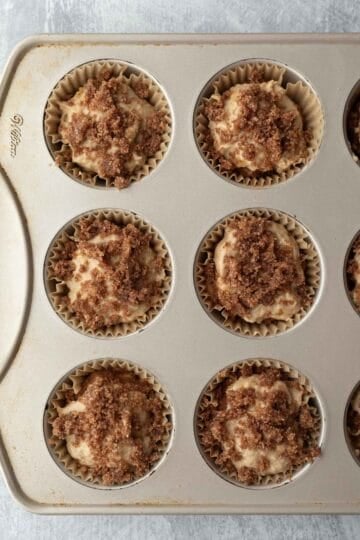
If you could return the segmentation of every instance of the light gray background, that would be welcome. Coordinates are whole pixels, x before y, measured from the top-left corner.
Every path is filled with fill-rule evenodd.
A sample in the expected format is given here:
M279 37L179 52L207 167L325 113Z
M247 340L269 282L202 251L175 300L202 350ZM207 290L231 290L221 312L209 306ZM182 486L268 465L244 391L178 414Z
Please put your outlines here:
M30 34L46 32L206 32L360 32L360 2L356 0L141 0L0 0L0 70L17 41ZM128 516L110 517L104 516L44 517L31 515L19 508L11 499L2 480L0 480L0 540L26 538L30 540L113 539L146 540L221 539L302 539L306 540L327 539L360 539L360 516L297 516L275 517L191 516L166 517Z

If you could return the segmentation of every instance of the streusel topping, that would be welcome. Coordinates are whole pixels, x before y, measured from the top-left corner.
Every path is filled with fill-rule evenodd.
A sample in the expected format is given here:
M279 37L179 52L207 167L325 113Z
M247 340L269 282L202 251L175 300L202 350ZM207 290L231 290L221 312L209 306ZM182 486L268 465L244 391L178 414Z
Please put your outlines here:
M298 107L287 94L285 89L276 81L272 80L265 82L253 82L234 85L222 94L214 93L209 99L205 107L205 114L209 121L206 145L212 159L219 163L224 170L231 171L239 171L249 176L267 172L282 172L305 159L307 152L307 141L308 135L304 129L302 116Z
M257 323L270 319L287 320L300 310L305 298L305 278L298 245L283 225L262 217L241 217L233 220L226 226L223 239L216 246L213 259L206 267L208 290L216 304L223 308L232 316L238 316L248 322Z
M56 439L65 440L68 452L80 466L85 466L94 478L100 478L104 485L122 484L143 476L161 456L160 448L168 429L165 417L165 410L163 402L148 381L142 379L134 373L124 370L109 369L94 372L85 378L77 395L72 389L68 391L63 404L57 407L58 417L52 422L52 434Z
M316 417L307 400L308 392L301 384L279 368L256 366L244 366L235 373L225 376L212 393L214 398L208 401L201 414L201 421L204 426L200 433L201 443L210 456L215 456L215 463L223 470L235 473L238 480L249 485L259 483L262 477L281 474L290 474L296 469L313 460L320 452L316 439Z
M68 293L61 298L63 305L80 319L89 330L105 329L117 324L134 321L144 316L150 308L155 305L160 296L165 276L164 260L153 248L151 234L145 233L132 224L120 226L108 220L97 218L92 221L87 219L80 220L76 232L76 237L65 242L63 250L52 264L52 271L56 279L66 284Z
M59 132L62 142L68 146L67 150L58 154L57 160L60 165L65 161L72 161L88 171L94 172L101 178L107 180L116 187L123 188L129 185L131 175L141 168L151 156L155 155L160 148L166 125L164 113L156 110L149 102L149 89L145 83L138 82L130 86L128 79L124 75L112 76L109 71L104 70L98 78L90 78L69 100L61 102L61 117Z

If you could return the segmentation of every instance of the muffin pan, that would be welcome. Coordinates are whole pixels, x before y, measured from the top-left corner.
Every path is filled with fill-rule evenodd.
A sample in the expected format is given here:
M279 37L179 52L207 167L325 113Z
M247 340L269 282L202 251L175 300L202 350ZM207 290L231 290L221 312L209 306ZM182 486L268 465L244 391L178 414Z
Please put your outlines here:
M1 253L0 275L2 286L0 312L1 336L0 383L0 455L4 477L13 496L27 509L40 513L281 513L330 512L355 513L360 511L360 468L348 449L343 420L350 393L360 379L359 317L350 303L344 282L344 266L348 247L360 228L360 171L348 150L343 128L343 115L349 94L360 77L359 63L360 35L253 35L203 36L81 35L41 36L28 38L16 48L5 69L0 90L0 195L2 202ZM265 358L289 364L309 379L316 393L322 415L321 456L287 483L276 488L248 489L224 480L210 468L197 449L195 412L201 392L218 371L234 363L253 358ZM78 482L58 467L49 451L43 421L46 405L53 388L80 364L105 358L114 358L141 366L163 384L172 407L174 431L167 454L154 472L137 484L121 488L99 489ZM74 181L56 166L46 144L43 127L45 106L52 89L72 68L97 59L122 61L150 75L158 83L168 101L172 118L172 135L166 155L151 173L124 190L94 188ZM43 276L47 251L58 231L82 213L102 209L132 211L157 231L167 246L172 262L172 285L165 305L150 325L128 336L101 339L78 332L58 318L48 299ZM321 146L313 161L287 181L261 190L225 181L203 161L194 136L194 112L199 97L209 81L224 68L247 59L264 59L285 65L313 88L323 108L325 125ZM273 336L241 336L227 331L208 316L198 298L194 280L195 262L200 244L209 230L228 215L252 208L268 209L288 214L304 226L317 250L321 269L319 288L310 313L289 331Z

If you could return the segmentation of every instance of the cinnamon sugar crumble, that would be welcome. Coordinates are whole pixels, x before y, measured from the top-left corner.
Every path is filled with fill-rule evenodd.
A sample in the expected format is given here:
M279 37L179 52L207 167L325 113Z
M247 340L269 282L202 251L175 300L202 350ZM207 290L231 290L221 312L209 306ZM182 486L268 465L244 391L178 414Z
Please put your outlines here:
M279 240L269 226L272 221L261 217L241 217L233 220L225 227L226 235L231 234L231 245L223 239L224 261L224 267L220 278L215 260L220 244L216 247L214 256L205 265L205 271L208 293L212 297L214 305L218 305L225 309L231 316L247 317L252 310L260 306L273 306L281 294L288 293L300 299L299 309L305 303L307 298L305 278L299 252L294 252L294 246ZM287 299L282 301L286 308Z
M61 103L62 114L59 129L61 140L65 145L57 154L56 160L59 165L72 161L87 170L95 173L109 184L121 189L129 185L132 175L142 168L146 162L160 150L163 136L167 128L167 121L164 113L155 109L149 102L150 91L147 83L136 80L131 86L126 76L122 75L115 77L107 70L102 70L98 77L89 79L69 100Z
M355 305L357 309L360 309L360 235L355 241L351 249L346 268L347 274L347 283L350 294Z
M107 485L123 484L144 476L160 458L162 453L162 445L169 431L169 425L164 404L149 382L129 371L108 368L93 373L84 378L80 392L76 395L70 390L58 410L59 415L52 423L52 433L54 439L66 440L69 453L81 445L88 449L92 465L79 461L79 466L85 466L93 478L99 478L102 484ZM80 411L76 410L66 413L64 407L80 401L84 410Z
M135 225L120 226L106 219L96 218L92 220L82 218L77 224L75 237L66 241L50 267L52 278L66 285L67 292L61 295L61 304L80 319L87 328L93 330L104 330L114 325L138 319L142 320L149 309L160 299L165 275L165 259L152 248L152 234L141 232Z
M349 405L347 415L347 429L351 446L354 452L356 457L360 460L360 388L358 388L354 396Z
M347 123L347 133L351 148L358 161L360 158L360 95L354 102L348 114Z
M305 160L307 153L307 148L311 135L303 126L303 121L300 111L293 101L286 95L286 91L277 81L265 81L262 72L257 69L253 69L250 75L249 82L235 85L222 94L215 93L207 101L204 108L204 113L209 123L204 142L209 157L225 171L239 172L245 176L255 176L268 172L281 171Z
M206 453L212 458L220 470L236 477L238 481L248 485L258 484L262 477L280 474L291 475L294 471L312 460L321 453L316 440L318 431L316 414L310 404L308 392L297 380L293 380L286 372L278 368L246 365L230 373L226 370L219 377L220 381L211 392L212 398L205 396L200 406L199 433L201 444Z

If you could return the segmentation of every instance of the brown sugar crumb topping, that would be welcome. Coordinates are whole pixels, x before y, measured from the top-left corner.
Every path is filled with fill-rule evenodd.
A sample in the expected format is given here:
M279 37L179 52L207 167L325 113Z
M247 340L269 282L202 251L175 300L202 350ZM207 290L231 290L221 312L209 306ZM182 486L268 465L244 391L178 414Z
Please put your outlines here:
M299 271L300 259L294 255L293 247L278 242L274 234L268 227L269 219L254 217L242 217L231 221L227 226L234 234L236 242L232 249L236 253L225 257L225 269L223 279L230 286L223 289L216 287L216 280L218 276L213 259L206 266L207 288L215 303L219 304L230 313L246 313L249 309L254 308L261 304L266 305L272 305L279 294L286 291L294 291L305 301L306 295L305 278L303 272Z
M210 158L219 163L224 171L239 171L247 176L255 175L261 172L271 172L276 170L280 160L286 155L295 163L306 157L306 149L310 134L299 123L299 113L298 109L286 110L279 105L283 96L272 88L265 89L261 87L262 75L257 70L253 70L252 81L245 85L237 97L238 111L232 123L228 122L228 131L215 127L218 136L221 143L234 145L234 151L236 154L236 148L241 148L243 158L249 162L256 161L256 170L250 170L245 167L237 167L234 154L234 161L231 156L226 158L215 146L213 136L209 128L205 135L205 145ZM215 94L207 101L204 112L209 122L218 122L225 119L225 103L229 98L234 99L231 88L221 95Z
M348 289L350 293L354 303L357 308L360 309L360 235L355 241L351 249L347 265L347 279Z
M347 133L351 148L356 157L360 160L360 96L354 101L354 102L349 112L347 120Z
M63 407L75 401L81 402L85 407L84 412L75 411L59 415L52 423L52 438L64 440L70 435L75 446L85 442L90 450L94 465L88 468L93 478L99 478L104 485L125 484L146 474L161 457L161 448L169 430L169 422L166 418L165 406L150 384L135 374L124 370L106 369L92 373L85 378L78 396L72 390L67 393L66 399L61 403ZM124 448L131 449L124 453Z
M258 483L263 475L267 476L270 463L269 457L273 451L277 451L286 464L286 469L280 472L287 474L311 461L321 453L316 441L318 428L315 412L306 398L307 391L296 381L291 379L287 373L277 368L247 365L243 367L239 367L232 373L223 372L220 376L221 382L211 391L212 399L206 398L200 407L200 441L206 453L211 456L215 456L214 461L222 471L235 475L240 482L250 485ZM253 375L258 375L257 387L229 389L230 385L241 378L245 379ZM254 466L238 466L243 456L241 452L252 451L259 451ZM301 394L301 404L290 398L288 393L275 385L276 381L283 381L289 390L293 389ZM233 432L228 429L229 421L235 421L237 426ZM235 437L241 449L235 445Z
M91 78L81 87L82 93L79 112L74 112L71 116L63 113L59 130L62 140L67 146L58 153L56 161L60 166L66 161L76 161L76 156L82 155L92 163L96 155L96 168L92 165L92 170L102 179L108 180L110 184L120 189L128 186L130 182L130 176L142 167L145 161L156 154L160 148L167 124L164 112L156 110L147 100L150 92L148 85L140 81L136 81L130 86L127 78L122 75L117 77L111 76L109 71L103 69L98 78ZM76 93L71 99L64 103L70 107L75 106L80 102ZM138 99L136 106L130 106L134 99Z
M51 262L51 272L54 278L68 285L68 292L61 298L61 302L85 324L87 328L94 330L102 329L123 322L125 317L138 307L142 307L145 312L153 306L160 297L165 273L165 265L163 257L156 253L152 247L152 235L142 232L134 225L119 226L106 219L89 220L83 217L77 224L75 237L65 242L55 261ZM69 284L75 285L78 281L78 290L75 298L69 299ZM83 263L76 267L79 257ZM90 242L96 237L97 243ZM94 267L89 265L95 263Z

